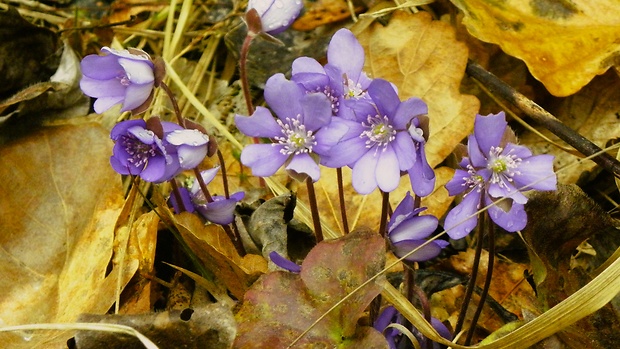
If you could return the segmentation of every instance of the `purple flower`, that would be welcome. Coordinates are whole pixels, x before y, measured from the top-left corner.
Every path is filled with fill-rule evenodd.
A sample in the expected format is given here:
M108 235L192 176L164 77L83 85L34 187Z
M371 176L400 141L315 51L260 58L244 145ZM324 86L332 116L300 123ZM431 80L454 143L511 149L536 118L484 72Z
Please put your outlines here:
M508 128L504 112L485 116L477 115L474 126L474 134L468 137L468 155L460 163L461 169L457 169L453 178L446 186L451 196L465 192L463 201L451 210L446 217L444 226L449 236L454 239L462 238L471 232L477 223L477 211L483 206L493 205L488 208L489 217L498 225L507 231L512 232L523 229L528 221L524 206L528 199L520 192L533 189L540 190L556 190L557 179L553 167L553 155L541 155L533 156L528 148L505 141L513 132ZM496 201L501 198L506 198L500 202Z
M352 32L347 29L341 29L332 36L327 52L328 63L324 67L314 59L307 57L300 57L293 62L291 80L301 84L309 92L320 92L329 97L332 103L332 110L334 115L354 120L352 108L358 100L369 99L366 91L372 80L362 71L365 58L363 49Z
M80 87L85 94L98 99L94 102L94 110L98 113L102 113L117 104L123 103L121 111L130 111L137 113L144 111L151 99L155 80L154 65L148 54L140 50L134 49L118 51L104 46L101 51L107 54L102 56L96 55L88 55L81 61L81 68L83 76L80 82Z
M399 330L395 328L387 328L392 323L404 324L404 317L392 306L387 306L382 312L372 326L378 331L383 333L389 345L390 349L395 349L399 347L399 343L403 340L405 340ZM436 331L444 338L448 340L452 340L452 335L446 326L439 320L431 316L431 324ZM425 336L414 327L413 327L412 332L422 348L426 348L426 343L428 340ZM443 348L439 343L433 342L433 349Z
M248 136L270 138L274 143L249 145L244 148L241 155L241 162L252 169L253 175L264 177L273 175L283 164L287 170L297 174L304 174L310 176L314 182L320 178L320 172L318 164L318 155L326 153L340 138L337 134L343 135L346 129L328 126L332 120L330 101L325 95L318 93L306 94L302 87L296 83L285 79L283 74L277 74L268 79L264 93L265 99L278 118L274 118L268 109L259 106L251 117L236 115L235 120L238 129Z
M221 196L212 196L212 201L209 202L201 189L197 180L195 180L189 190L183 186L179 188L181 199L186 210L191 213L196 212L204 219L211 222L222 225L231 224L234 220L234 211L238 202L244 198L245 192L237 192L233 194L228 198ZM200 172L205 184L210 183L215 177L220 168L218 167ZM170 195L170 202L177 214L182 211L174 194Z
M427 242L426 238L432 234L436 229L438 225L438 219L431 215L420 216L419 214L427 208L414 208L414 198L408 193L397 207L392 215L388 224L388 236L393 253L400 258ZM425 261L436 257L441 251L445 247L449 244L447 241L439 240L434 240L405 259L409 261Z
M204 158L207 152L208 144L208 137L199 131L184 129L175 123L155 121L156 118L151 118L148 123L142 119L124 121L115 125L111 132L111 137L115 142L110 162L114 170L120 174L127 175L138 175L146 181L159 183L168 180L184 170L196 167Z
M303 7L303 0L249 0L247 10L255 9L260 17L263 31L269 34L274 35L282 32L288 28L299 15Z
M321 163L329 167L341 167L347 165L352 167L352 185L359 194L369 194L378 187L385 192L390 192L398 187L402 171L408 171L417 166L423 168L430 168L426 162L423 139L420 133L422 129L417 127L421 118L427 114L427 106L421 99L413 98L401 102L391 83L381 79L374 79L368 88L368 94L374 103L357 103L354 108L355 121L343 120L348 128L346 133L336 145L332 147L330 153L321 158ZM435 178L422 171L410 171L411 180L424 182L413 187L416 194L423 196L431 192L434 185Z

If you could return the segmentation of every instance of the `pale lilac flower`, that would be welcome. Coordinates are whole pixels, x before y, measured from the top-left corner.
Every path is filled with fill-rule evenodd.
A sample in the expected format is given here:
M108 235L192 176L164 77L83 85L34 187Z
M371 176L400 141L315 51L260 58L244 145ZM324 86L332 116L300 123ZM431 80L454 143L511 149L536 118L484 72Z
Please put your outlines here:
M557 179L553 167L553 155L532 155L531 151L526 147L507 142L506 137L512 133L507 126L504 112L485 116L477 115L474 124L474 134L468 137L468 155L460 163L461 169L457 169L453 178L446 186L451 196L465 192L462 202L452 209L446 217L444 226L449 236L454 239L462 238L471 232L477 223L476 211L495 202L488 210L489 215L494 222L506 231L513 232L523 229L528 221L524 206L528 199L521 192L531 190L556 190ZM500 198L506 198L500 202Z
M357 101L369 99L366 91L372 80L362 71L365 58L363 48L352 32L347 29L340 29L333 36L328 47L327 54L328 62L324 67L314 59L307 57L300 57L293 62L291 80L301 84L309 92L320 92L329 97L332 104L333 115L355 120L352 109Z
M427 208L414 208L414 198L408 193L394 211L387 226L388 230L387 234L392 250L396 256L400 258L427 242L427 238L435 231L438 225L438 219L431 215L418 215ZM406 258L409 261L425 261L435 257L450 243L442 240L434 240Z
M184 169L192 169L198 166L204 159L207 154L209 138L207 135L196 129L184 129L176 124L172 124L179 127L169 132L165 136L165 140L176 148L176 153L180 167Z
M387 328L392 323L404 325L405 321L404 317L392 306L387 306L381 313L373 325L373 327L384 335L388 343L390 349L397 349L402 340L408 341L397 328ZM431 325L442 337L448 340L452 340L452 335L446 326L437 318L431 317ZM412 331L422 348L426 348L428 339L413 326ZM443 346L433 341L433 349L441 349Z
M429 167L425 160L423 143L418 140L423 139L417 129L418 119L426 116L428 109L422 99L414 98L401 102L391 83L381 79L374 79L368 88L368 94L374 103L366 102L358 102L354 108L355 121L343 120L348 128L345 135L341 137L341 141L331 148L329 155L324 155L321 159L321 163L329 167L352 166L352 185L359 194L369 194L378 187L386 193L398 188L401 171L409 171L420 161L419 167ZM410 175L415 176L411 180L429 182L421 188L433 187L435 178L427 178L426 172L410 171ZM419 192L418 187L413 187L415 193L421 196L428 195L428 191Z
M330 101L325 95L318 93L306 94L302 87L296 83L285 79L283 74L276 74L267 81L264 93L265 100L278 118L274 118L268 109L259 106L251 117L235 115L235 121L238 129L243 133L252 137L270 138L275 143L263 144L252 144L245 147L241 155L241 162L252 169L253 175L264 177L273 175L281 167L285 165L285 169L294 173L307 175L317 182L320 176L320 172L318 164L318 155L325 153L340 139L335 133L342 135L346 129L328 126L332 120Z
M198 181L195 179L189 190L184 187L179 187L179 193L185 209L191 213L196 212L205 220L222 225L231 224L234 220L234 213L237 203L244 198L245 192L237 192L233 194L228 198L216 195L211 197L213 201L208 202L202 190ZM220 168L218 167L208 170L202 171L201 175L205 184L210 183L215 177ZM178 214L182 211L174 194L170 194L170 203Z
M94 103L95 112L102 113L118 103L123 105L121 111L142 112L151 100L155 80L154 65L149 55L143 51L135 49L118 51L104 46L101 50L105 55L87 55L81 62L81 68L83 76L80 82L80 87L85 94L98 99Z
M285 31L294 21L299 15L303 7L303 0L249 0L247 10L255 9L260 17L263 31L269 34L274 35Z

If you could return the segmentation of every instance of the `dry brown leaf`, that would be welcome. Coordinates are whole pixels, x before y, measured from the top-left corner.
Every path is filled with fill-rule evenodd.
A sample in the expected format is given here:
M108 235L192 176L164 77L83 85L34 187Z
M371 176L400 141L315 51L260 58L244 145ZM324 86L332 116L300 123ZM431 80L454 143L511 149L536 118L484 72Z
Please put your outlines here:
M551 93L557 96L566 96L577 92L595 76L603 73L610 67L618 64L620 25L620 8L615 0L601 0L597 1L583 0L562 1L536 0L526 2L518 0L492 1L483 0L452 0L465 14L464 22L470 32L480 40L497 44L508 54L523 60L527 64L532 75L544 84Z
M239 256L233 244L220 225L211 224L206 225L195 215L184 212L173 217L175 225L190 248L204 264L206 268L214 273L218 280L224 284L237 299L242 299L243 295L247 289L259 276L267 271L267 263L264 258L258 255L248 254L243 257Z
M114 271L106 279L106 270L112 255L114 229L122 204L122 193L119 178L109 166L111 147L107 132L96 124L83 124L78 126L65 126L44 128L5 146L0 151L0 189L3 195L0 206L0 287L3 291L0 297L0 323L4 325L50 322L74 322L80 313L90 311L107 311L114 300L114 294L101 295L103 284L118 276ZM30 348L46 339L46 332L40 332L27 343L14 334L1 334L0 341L7 347L18 348L22 346ZM52 343L64 343L67 338L63 337ZM47 347L55 347L48 342Z
M439 164L453 151L454 147L472 131L474 117L479 108L479 102L475 96L463 95L458 90L464 74L468 56L468 50L465 44L456 40L453 27L440 21L433 21L429 13L423 12L412 14L396 11L386 28L377 22L357 36L366 52L366 63L365 70L375 78L385 78L397 86L401 100L416 96L428 103L430 123L430 137L426 147L428 161L433 167Z

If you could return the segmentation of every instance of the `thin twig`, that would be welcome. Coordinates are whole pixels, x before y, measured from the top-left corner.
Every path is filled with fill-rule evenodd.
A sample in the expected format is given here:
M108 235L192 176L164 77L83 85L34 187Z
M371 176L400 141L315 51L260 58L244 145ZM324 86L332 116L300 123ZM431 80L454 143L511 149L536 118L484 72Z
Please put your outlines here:
M343 231L345 235L350 232L347 217L344 194L343 176L341 167L336 169L337 173L337 177L339 197L339 201L341 213L342 222L343 226Z

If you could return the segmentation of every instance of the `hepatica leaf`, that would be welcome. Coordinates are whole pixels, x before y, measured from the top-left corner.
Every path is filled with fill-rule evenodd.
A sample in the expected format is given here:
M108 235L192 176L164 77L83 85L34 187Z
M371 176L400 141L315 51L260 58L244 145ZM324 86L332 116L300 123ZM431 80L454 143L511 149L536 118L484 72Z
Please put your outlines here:
M300 274L278 271L263 275L245 295L243 304L237 316L239 326L234 348L286 348L299 335L308 328L331 307L357 287L381 270L385 262L385 251L383 238L368 231L358 231L341 238L322 242L312 249L302 264L302 270ZM388 348L387 343L379 332L369 327L357 327L357 321L365 309L381 290L378 280L367 285L332 311L296 344L296 348L310 348L321 344L326 347L351 348Z

